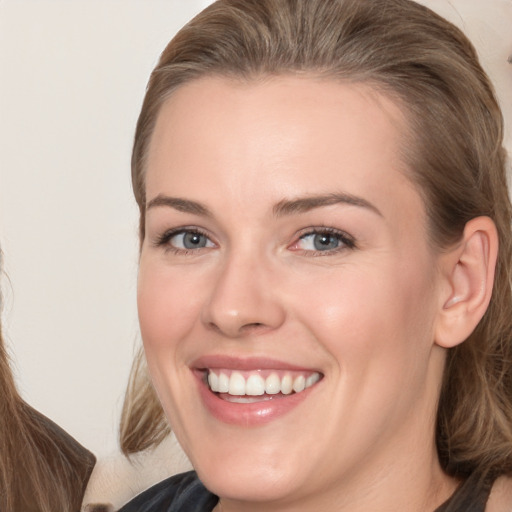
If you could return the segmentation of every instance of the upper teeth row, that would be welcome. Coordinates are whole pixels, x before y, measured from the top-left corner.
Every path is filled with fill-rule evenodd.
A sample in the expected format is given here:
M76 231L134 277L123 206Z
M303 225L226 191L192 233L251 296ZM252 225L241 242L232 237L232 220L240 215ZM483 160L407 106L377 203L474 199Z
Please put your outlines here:
M256 373L250 375L247 379L239 372L233 371L230 376L226 373L209 370L208 379L208 384L213 392L227 393L231 395L241 396L246 395L256 396L265 394L274 394L281 393L286 395L295 392L300 392L318 382L320 378L320 374L315 372L307 376L301 374L294 376L286 373L281 379L277 373L272 373L265 379L260 375Z

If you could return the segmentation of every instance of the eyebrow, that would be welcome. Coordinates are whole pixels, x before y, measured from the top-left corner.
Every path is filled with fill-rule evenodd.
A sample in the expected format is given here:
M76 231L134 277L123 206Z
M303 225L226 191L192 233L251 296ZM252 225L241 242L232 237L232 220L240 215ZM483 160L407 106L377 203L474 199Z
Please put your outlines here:
M211 217L213 216L209 209L200 203L194 201L181 198L177 198L159 194L158 196L149 201L146 207L146 211L153 208L162 206L174 208L176 210L184 213L188 213L202 216Z
M345 193L330 193L332 194L299 197L295 199L279 201L273 208L274 215L278 217L299 213L305 213L314 209L337 204L346 204L367 209L382 217L382 213L371 203L364 199L354 195ZM170 207L180 212L209 217L213 217L213 215L207 207L195 201L160 194L147 203L146 211L156 207Z
M304 213L317 208L339 204L346 204L367 209L382 217L382 213L371 203L360 197L345 193L333 193L331 194L301 197L291 200L284 200L279 202L274 206L273 211L275 216L283 216L298 213Z

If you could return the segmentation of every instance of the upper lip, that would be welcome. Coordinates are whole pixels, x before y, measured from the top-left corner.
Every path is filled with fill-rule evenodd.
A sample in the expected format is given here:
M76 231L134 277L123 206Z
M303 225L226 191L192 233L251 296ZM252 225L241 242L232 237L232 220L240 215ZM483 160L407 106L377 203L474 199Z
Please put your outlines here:
M262 369L290 370L291 371L316 371L320 372L314 368L296 365L276 359L263 357L237 357L226 355L208 355L200 357L194 361L191 366L196 369L200 370L205 369L220 368L247 371Z

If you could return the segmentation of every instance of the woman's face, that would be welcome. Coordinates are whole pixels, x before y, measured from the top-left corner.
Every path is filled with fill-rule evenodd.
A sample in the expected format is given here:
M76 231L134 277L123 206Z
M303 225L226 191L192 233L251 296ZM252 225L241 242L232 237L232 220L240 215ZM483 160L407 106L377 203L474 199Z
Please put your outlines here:
M440 305L438 258L428 239L424 206L400 158L400 135L407 127L398 106L365 86L311 78L281 77L250 83L208 77L188 84L174 93L161 110L148 153L146 234L141 252L138 297L141 331L154 384L173 429L206 486L225 499L283 503L349 499L350 489L358 482L382 482L401 471L406 482L411 475L410 461L431 463L434 456L434 420L444 353L434 344L436 320Z

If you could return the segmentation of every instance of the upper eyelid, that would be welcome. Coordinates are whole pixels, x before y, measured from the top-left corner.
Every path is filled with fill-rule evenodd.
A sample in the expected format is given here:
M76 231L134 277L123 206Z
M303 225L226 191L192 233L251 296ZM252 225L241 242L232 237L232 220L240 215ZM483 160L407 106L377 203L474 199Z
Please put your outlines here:
M321 232L319 233L326 232L344 234L349 235L345 231L338 228L335 228L331 226L321 225L312 225L307 227L299 229L298 232L302 234L315 233Z
M326 234L339 237L342 245L334 249L323 251L308 250L304 249L298 249L308 253L312 253L319 252L319 254L327 255L347 249L357 249L358 247L355 237L354 237L345 231L335 228L329 227L315 227L305 228L298 233L293 242L288 246L290 247L299 243L300 240L311 235L322 234Z
M340 229L326 226L310 226L312 227L305 228L299 231L297 237L300 238L310 235L315 234L324 234L324 233L333 235L337 235L341 237L353 241L355 244L355 239L352 235L345 231Z
M166 230L161 233L156 235L153 241L154 245L158 246L168 242L172 238L177 235L187 233L197 233L207 238L211 241L216 244L217 243L211 235L205 230L196 226L181 226L183 227L171 228Z
M289 246L298 243L299 240L307 236L317 234L327 234L339 237L344 244L353 247L357 247L356 240L352 235L345 231L340 229L328 226L308 226L310 227L303 228L296 232L291 243L287 244ZM155 236L152 243L157 246L167 243L172 238L177 235L184 233L197 233L207 238L217 246L218 242L212 234L206 229L191 225L192 226L182 226L168 229Z

